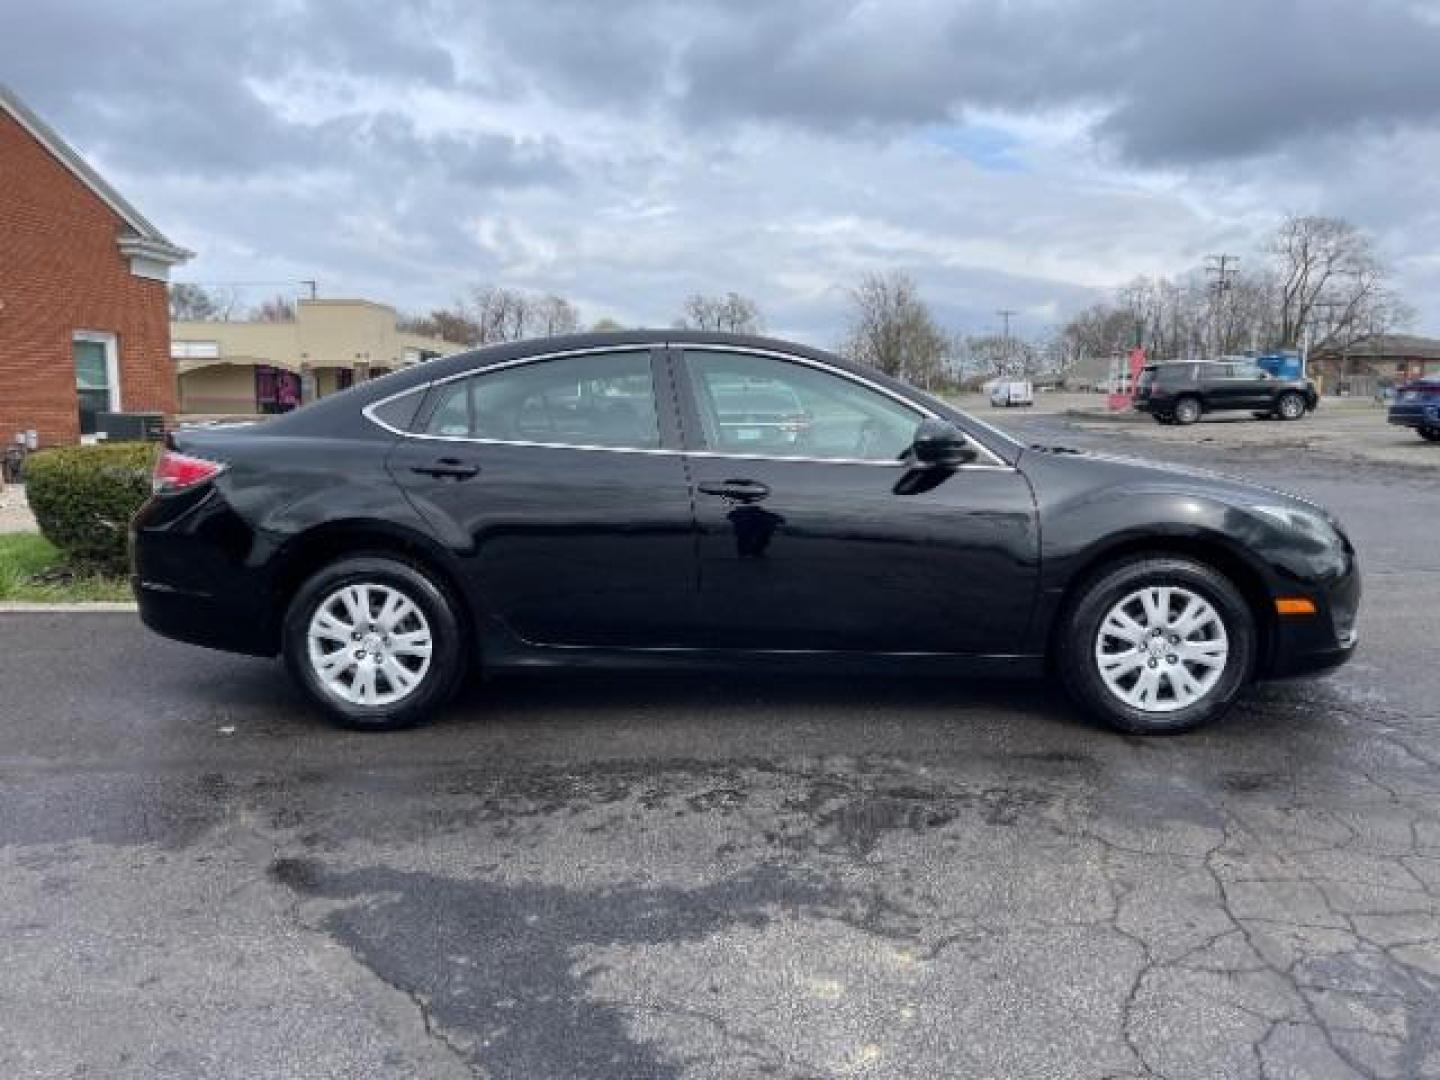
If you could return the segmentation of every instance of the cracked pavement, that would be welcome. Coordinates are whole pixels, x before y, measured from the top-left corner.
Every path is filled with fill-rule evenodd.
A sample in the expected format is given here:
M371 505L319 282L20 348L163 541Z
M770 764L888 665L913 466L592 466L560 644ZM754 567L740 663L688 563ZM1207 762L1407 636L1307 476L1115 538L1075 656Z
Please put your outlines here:
M565 675L477 684L432 728L378 737L333 731L304 706L276 664L204 652L148 636L126 615L0 615L0 1075L7 1077L971 1077L1440 1077L1440 664L1440 474L1249 449L1217 464L1323 500L1352 528L1367 573L1360 656L1330 678L1258 688L1222 724L1187 737L1141 741L1096 730L1047 686L741 676ZM1077 430L1057 417L1005 421L1047 441L1159 452L1124 435ZM1194 447L1165 447L1166 456L1205 461Z

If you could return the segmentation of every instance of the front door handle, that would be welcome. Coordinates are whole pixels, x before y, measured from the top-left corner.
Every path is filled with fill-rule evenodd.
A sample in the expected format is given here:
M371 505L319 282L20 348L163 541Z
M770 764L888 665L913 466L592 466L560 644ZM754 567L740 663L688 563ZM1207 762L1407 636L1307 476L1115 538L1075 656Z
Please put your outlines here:
M452 457L445 457L425 465L412 466L411 472L438 478L449 478L460 480L471 478L480 472L480 466Z
M720 496L728 500L743 503L750 503L762 501L770 494L770 486L758 481L743 479L728 479L720 482L710 481L698 483L698 490L705 494Z

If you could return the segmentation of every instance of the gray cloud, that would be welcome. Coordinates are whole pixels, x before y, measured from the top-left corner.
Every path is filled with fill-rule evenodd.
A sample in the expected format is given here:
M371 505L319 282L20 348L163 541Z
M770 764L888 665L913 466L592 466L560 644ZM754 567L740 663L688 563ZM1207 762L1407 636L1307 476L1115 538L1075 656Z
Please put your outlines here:
M1241 251L1286 209L1344 213L1375 232L1417 293L1440 280L1432 247L1440 182L1440 23L1435 8L1399 0L1085 0L788 0L408 0L201 0L181 6L153 0L53 0L8 11L0 42L2 76L198 258L189 270L199 279L299 276L417 307L445 301L482 276L571 292L595 315L667 323L689 290L739 288L764 299L774 328L833 342L847 286L867 269L910 268L956 329L983 330L995 307L1021 307L1032 330L1136 272L1180 271L1220 244ZM1381 180L1375 161L1397 163Z

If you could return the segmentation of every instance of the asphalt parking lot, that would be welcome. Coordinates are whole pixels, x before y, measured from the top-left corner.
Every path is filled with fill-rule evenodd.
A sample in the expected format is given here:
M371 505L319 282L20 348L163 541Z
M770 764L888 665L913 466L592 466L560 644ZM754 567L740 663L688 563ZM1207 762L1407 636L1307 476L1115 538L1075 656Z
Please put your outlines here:
M1321 499L1350 525L1367 573L1360 656L1328 679L1260 688L1216 728L1165 741L1122 738L1085 724L1046 686L734 677L572 676L478 684L434 727L373 737L330 730L302 702L275 664L194 650L144 634L131 615L0 615L0 943L0 1077L1132 1077L1410 1077L1440 1074L1440 472L1285 446L1226 445L1077 425L1051 414L999 418L1028 437L1216 465Z

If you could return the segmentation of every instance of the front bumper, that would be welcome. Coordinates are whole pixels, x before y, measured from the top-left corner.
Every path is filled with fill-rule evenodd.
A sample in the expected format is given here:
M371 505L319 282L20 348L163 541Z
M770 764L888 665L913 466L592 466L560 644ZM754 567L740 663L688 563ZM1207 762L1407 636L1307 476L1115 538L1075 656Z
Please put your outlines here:
M1386 417L1389 424L1413 428L1440 428L1440 405L1424 404L1393 406Z
M1265 677L1285 678L1318 673L1337 667L1351 659L1358 644L1357 620L1362 591L1361 578L1357 562L1351 552L1347 571L1336 579L1308 593L1316 604L1316 614L1303 616L1281 616L1277 618Z

